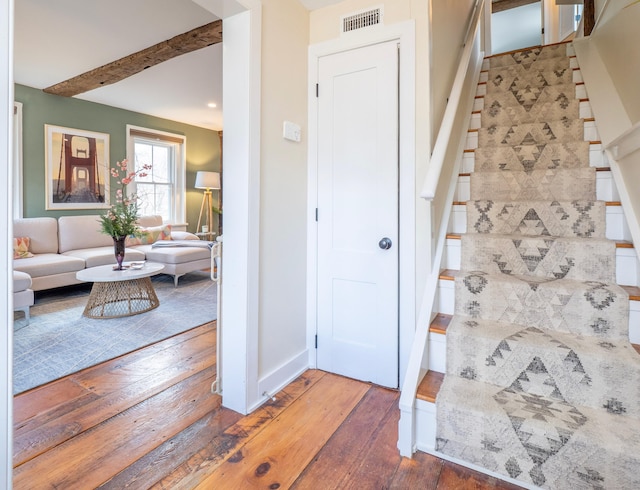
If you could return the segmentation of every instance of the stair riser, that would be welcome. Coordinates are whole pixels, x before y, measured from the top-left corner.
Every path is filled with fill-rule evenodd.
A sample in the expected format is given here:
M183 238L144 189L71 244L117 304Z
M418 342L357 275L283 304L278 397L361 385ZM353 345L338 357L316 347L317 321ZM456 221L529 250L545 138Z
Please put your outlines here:
M612 240L627 241L631 241L631 234L627 225L623 210L621 206L606 206L606 238ZM466 233L467 227L467 213L465 205L454 205L452 210L449 233L459 234ZM458 267L450 267L448 266L444 268L458 269ZM637 283L633 283L630 285L637 285Z
M561 392L564 399L569 403L599 409L611 399L617 399L625 409L626 416L639 417L640 407L636 406L635 399L636 393L627 386L637 386L640 382L640 366L633 361L638 355L628 343L611 344L606 348L595 342L589 343L587 350L581 348L585 345L573 337L534 329L527 329L517 325L497 324L493 322L469 322L469 318L457 317L447 329L447 338L458 347L448 352L447 363L447 376L457 376L505 388L511 387L524 368L534 358L539 359L548 374L554 378L555 387ZM625 385L606 382L612 372L625 372ZM538 394L546 396L550 394L549 388L538 386L534 391ZM474 338L473 345L465 341L470 337ZM567 366L576 366L567 373Z
M497 235L472 233L461 236L462 246L465 250L461 263L461 269L467 271L480 270L490 274L506 274L540 278L555 279L562 278L585 281L615 282L615 244L609 240L564 238L533 236L522 236L514 240L512 236L507 237ZM581 256L581 260L574 259Z
M482 83L481 79L476 91L476 102L473 107L473 111L482 110L484 107L484 100L479 100L485 97L488 91L488 87L486 83ZM574 95L576 99L586 99L587 97L586 89L584 85L580 83L581 81L581 77L579 74L579 70L575 70L573 76L573 82L576 83ZM486 79L486 73L484 78Z
M444 314L453 315L455 310L455 286L453 280L440 279L438 285L438 289L436 297L436 303L435 310ZM629 300L629 339L631 343L640 344L640 301ZM440 337L435 337L437 344L432 348L439 350L442 345L446 346L446 339L442 338L444 335ZM443 351L440 355L436 355L435 358L439 366L444 355L445 359L447 354ZM444 372L444 365L439 369L432 369L438 372ZM430 334L430 339L432 335L441 335L439 334Z
M589 150L589 166L596 168L605 168L609 167L609 162L607 156L602 150L602 144L591 144ZM462 158L460 172L463 173L472 173L475 169L475 156L473 152L465 152Z
M599 171L596 175L596 199L609 202L614 201L620 201L620 196L614 184L611 172L609 171ZM471 199L471 177L466 175L461 175L458 179L456 190L454 197L454 201L461 202L465 202Z
M634 286L640 284L640 263L637 258L634 249L618 248L616 251L616 265L615 269L616 277L616 284ZM445 253L443 260L444 268L452 270L460 270L461 258L461 240L457 239L447 239Z
M576 62L563 60L555 63L554 66L541 67L533 70L525 70L521 68L513 67L507 69L501 68L492 68L482 71L478 80L478 87L476 92L476 96L483 96L488 92L492 92L502 90L509 84L515 80L531 80L533 77L533 83L539 82L542 76L549 85L556 85L573 82L577 85L582 83L582 75L579 68L576 68Z
M473 115L472 113L469 129L477 129L481 127L481 115L479 111L482 111L484 108L484 98L475 98L473 106ZM589 102L581 100L579 103L578 116L580 118L585 119L594 118Z
M470 127L471 131L468 131L466 140L465 149L468 150L473 150L478 148L478 131L472 131L480 128L480 114L473 114L471 120ZM585 121L583 125L584 126L583 133L583 140L593 142L600 141L599 133L593 121ZM606 158L606 155L604 155L605 160L603 160L604 164L602 166L608 166ZM599 166L601 165L591 165L594 166Z
M579 68L573 47L568 45L567 48L567 56L569 56L569 66L570 68L579 72ZM491 68L489 59L485 59L482 64L480 77L479 80L481 82L487 81L488 72ZM582 81L582 79L579 80Z
M528 277L524 278L505 274L491 274L481 271L469 271L457 275L455 280L456 288L455 314L492 322L511 323L575 335L583 335L605 340L628 339L628 297L626 292L617 285L598 281L576 281L568 279L560 279L551 281Z

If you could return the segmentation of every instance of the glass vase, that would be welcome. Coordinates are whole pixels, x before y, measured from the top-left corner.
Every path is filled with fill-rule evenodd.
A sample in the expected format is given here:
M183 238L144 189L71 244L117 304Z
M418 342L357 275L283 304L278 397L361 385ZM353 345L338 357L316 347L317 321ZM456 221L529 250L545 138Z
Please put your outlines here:
M114 251L117 265L113 270L124 270L122 265L124 260L125 252L125 242L126 236L113 236L114 247Z

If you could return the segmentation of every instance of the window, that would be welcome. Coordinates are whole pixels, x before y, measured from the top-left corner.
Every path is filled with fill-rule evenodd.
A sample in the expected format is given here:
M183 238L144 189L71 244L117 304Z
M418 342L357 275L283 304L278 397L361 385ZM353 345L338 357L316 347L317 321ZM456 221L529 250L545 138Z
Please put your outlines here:
M161 215L164 222L179 224L186 222L185 211L185 169L186 165L185 150L186 139L184 136L131 126L127 126L128 138L128 152L130 165L134 165L136 170L149 164L151 168L144 177L137 176L135 183L135 191L140 197L140 215Z
M23 218L23 173L22 134L22 103L14 102L13 133L13 218Z

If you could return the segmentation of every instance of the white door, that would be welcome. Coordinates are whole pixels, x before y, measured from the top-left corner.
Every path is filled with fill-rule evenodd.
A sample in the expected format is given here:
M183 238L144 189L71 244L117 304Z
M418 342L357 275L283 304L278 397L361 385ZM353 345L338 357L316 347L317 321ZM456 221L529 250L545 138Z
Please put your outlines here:
M398 387L398 57L397 42L388 42L320 58L318 68L318 288L317 365L320 369L388 387Z

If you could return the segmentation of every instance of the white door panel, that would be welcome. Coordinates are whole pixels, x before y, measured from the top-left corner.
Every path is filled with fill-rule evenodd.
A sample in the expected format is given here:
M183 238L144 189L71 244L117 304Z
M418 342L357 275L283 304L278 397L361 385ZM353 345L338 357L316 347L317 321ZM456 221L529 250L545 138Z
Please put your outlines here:
M318 349L317 356L318 368L389 387L398 387L398 139L397 44L390 42L319 58L318 142ZM389 250L382 250L377 243L386 236L394 243Z

